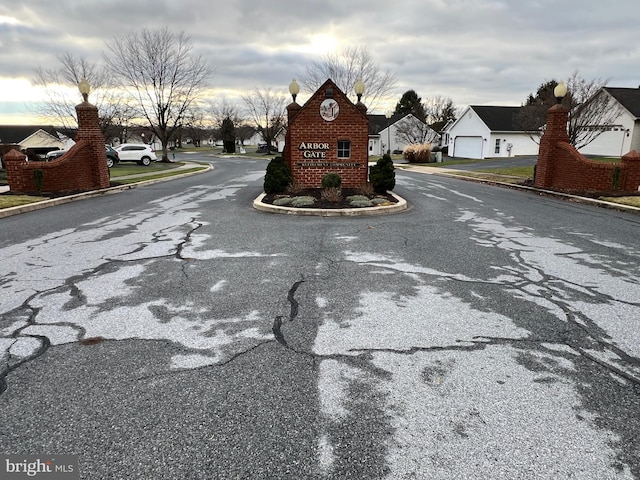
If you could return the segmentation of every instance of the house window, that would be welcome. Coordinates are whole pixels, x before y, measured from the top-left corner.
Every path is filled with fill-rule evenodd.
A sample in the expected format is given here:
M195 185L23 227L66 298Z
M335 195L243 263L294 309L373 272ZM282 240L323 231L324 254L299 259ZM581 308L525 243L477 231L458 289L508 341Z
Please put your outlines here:
M500 139L496 139L495 148L494 152L495 154L499 154L500 152Z
M338 141L337 152L337 158L350 158L351 142L348 140L340 140Z

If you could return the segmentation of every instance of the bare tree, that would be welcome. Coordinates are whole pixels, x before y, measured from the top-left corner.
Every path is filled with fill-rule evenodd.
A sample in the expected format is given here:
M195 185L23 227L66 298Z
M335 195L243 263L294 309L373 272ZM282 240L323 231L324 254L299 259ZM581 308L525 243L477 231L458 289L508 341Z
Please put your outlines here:
M213 121L214 126L221 129L224 119L230 119L235 125L242 123L245 119L237 106L229 103L226 99L222 99L222 101L214 104L210 107L209 112Z
M353 102L356 98L353 87L358 78L362 79L365 85L365 90L362 100L367 106L369 110L375 110L383 98L390 94L397 81L395 74L389 69L381 69L374 61L368 50L365 46L346 47L342 52L328 54L320 60L307 67L306 71L301 77L302 88L309 93L315 92L327 79L331 79Z
M601 91L609 81L601 79L585 80L576 70L567 81L570 112L568 126L569 141L577 150L589 144L615 124L621 113L621 107L617 102L612 104L608 95Z
M603 90L609 81L600 78L589 80L584 79L576 70L566 81L568 92L561 103L569 109L568 133L570 142L577 150L593 142L599 135L613 127L621 112L620 104L610 102L610 98ZM559 82L552 80L540 85L535 96L530 94L525 104L516 118L521 128L528 133L531 138L538 142L544 130L547 110L556 103L553 91Z
M237 140L239 141L241 146L244 146L246 141L255 135L256 131L256 128L246 123L241 123L240 125L236 126L235 131Z
M437 140L438 134L425 123L417 118L410 116L406 116L395 124L395 138L399 143L416 144L422 144L426 142L433 143Z
M256 88L253 93L242 96L249 115L268 147L272 146L276 137L286 125L286 119L285 106L288 99L286 96L278 94L267 88Z
M89 61L84 57L76 57L67 52L57 57L60 65L56 68L50 69L37 68L35 72L35 84L43 87L47 98L38 111L41 115L54 119L57 125L66 129L74 129L77 125L75 106L80 101L80 96L77 86L82 79L86 79L91 86L91 102L98 108L101 130L106 140L118 135L119 130L123 124L129 123L136 113L133 107L111 81L111 76L106 67Z
M191 38L183 32L176 34L165 27L157 30L144 29L130 33L107 44L108 52L106 56L113 72L121 79L123 86L135 100L141 114L148 121L149 127L162 144L162 161L169 161L168 144L173 134L181 126L190 107L197 102L213 72L200 55L193 54Z
M423 102L423 106L427 123L432 124L440 123L444 125L450 120L455 120L457 116L456 107L455 107L452 99L448 97L438 96L428 98Z

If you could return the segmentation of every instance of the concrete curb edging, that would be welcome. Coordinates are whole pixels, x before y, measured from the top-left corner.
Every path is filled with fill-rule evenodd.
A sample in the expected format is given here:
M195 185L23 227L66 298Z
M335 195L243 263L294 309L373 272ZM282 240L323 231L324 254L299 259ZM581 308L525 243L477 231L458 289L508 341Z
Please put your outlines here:
M267 193L263 193L256 198L253 203L254 209L265 212L290 215L334 217L341 216L369 216L395 213L406 210L408 206L406 200L392 192L389 192L398 202L392 205L356 208L338 209L300 208L279 206L263 203L262 201Z
M153 184L204 173L213 169L212 165L197 164L207 169L195 172L190 172L154 179L118 186L61 197L4 209L0 209L0 218L3 218L24 213L88 198L115 193L122 191L136 188L140 186Z

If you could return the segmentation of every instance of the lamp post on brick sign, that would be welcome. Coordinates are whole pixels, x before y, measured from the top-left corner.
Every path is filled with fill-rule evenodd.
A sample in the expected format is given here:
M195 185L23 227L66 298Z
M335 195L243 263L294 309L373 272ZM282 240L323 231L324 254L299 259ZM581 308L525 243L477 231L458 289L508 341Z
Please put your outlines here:
M556 99L556 103L560 105L567 92L567 87L565 83L561 81L558 84L554 89L554 95Z
M87 78L83 78L78 84L78 87L81 94L83 98L83 100L86 104L88 101L88 95L90 92L90 85L86 79Z
M296 98L300 90L299 84L297 83L296 79L292 79L292 81L289 86L289 91L292 96L293 102L296 102Z

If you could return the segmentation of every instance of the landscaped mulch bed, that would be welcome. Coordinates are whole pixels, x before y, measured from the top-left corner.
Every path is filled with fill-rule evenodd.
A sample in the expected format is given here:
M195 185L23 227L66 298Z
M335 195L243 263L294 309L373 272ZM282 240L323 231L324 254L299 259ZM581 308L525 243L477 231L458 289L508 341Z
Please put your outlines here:
M322 198L322 188L313 189L311 188L301 190L288 194L268 194L262 199L262 203L273 205L277 199L309 196L314 198L315 202L311 205L305 205L299 208L334 209L359 208L346 201L347 197L364 194L359 189L351 188L341 188L341 200L336 202L329 201ZM385 200L384 205L394 204L398 202L397 198L388 192L383 194L375 193L376 194L363 195L370 199L380 198ZM290 208L293 205L285 205Z

